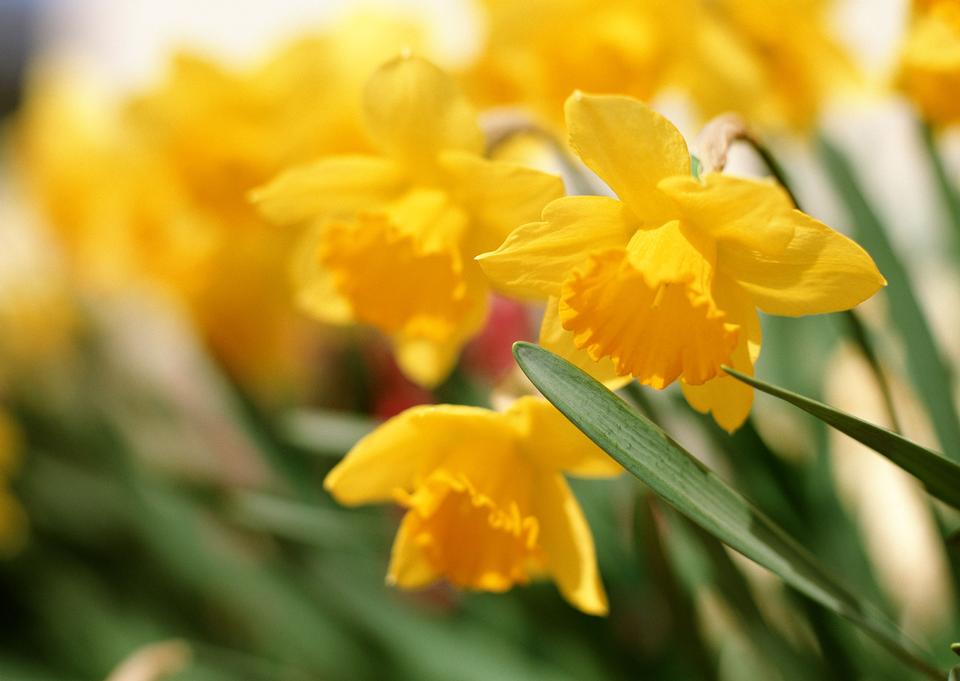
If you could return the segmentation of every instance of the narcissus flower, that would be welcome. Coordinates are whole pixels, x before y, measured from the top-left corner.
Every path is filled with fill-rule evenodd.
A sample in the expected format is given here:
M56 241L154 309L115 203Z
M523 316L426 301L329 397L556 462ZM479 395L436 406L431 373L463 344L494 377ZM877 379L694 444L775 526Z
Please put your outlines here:
M403 588L418 588L442 579L464 589L502 592L539 576L553 578L564 597L574 606L589 614L606 614L608 603L598 572L591 531L562 473L586 477L611 477L623 470L546 402L534 397L523 397L502 413L474 407L443 405L414 407L393 418L359 442L326 479L324 485L340 503L350 505L395 501L407 509L394 543L387 581Z
M689 152L681 134L668 121L637 100L616 96L592 96L576 93L566 101L566 115L572 147L620 198L578 196L561 198L546 206L540 221L519 226L496 251L478 257L487 275L509 295L551 300L541 333L548 347L568 355L599 377L630 376L658 390L680 378L686 399L699 411L711 411L719 424L731 431L745 420L752 402L752 390L721 373L724 364L750 374L761 347L757 308L769 313L790 316L846 310L874 294L885 282L868 254L852 241L794 208L784 191L772 182L709 174L702 180L692 177Z
M366 129L382 156L335 156L286 172L254 195L266 215L278 222L319 222L301 266L303 285L301 298L308 311L328 323L360 323L375 327L392 337L400 366L412 380L429 387L445 379L465 342L480 328L487 314L489 287L472 257L497 245L515 225L536 218L545 204L564 193L560 178L512 164L483 160L484 139L471 106L450 77L426 60L406 55L382 65L367 85L364 100Z
M852 61L829 30L827 14L833 4L828 0L673 0L666 2L623 0L533 0L521 3L508 0L481 0L489 21L486 40L477 62L465 73L472 92L484 104L527 106L549 123L559 116L564 98L576 87L605 92L616 92L646 100L666 90L679 89L690 97L699 113L706 118L735 110L757 126L803 128L812 122L823 98L832 90L855 83L858 77Z
M950 124L960 120L960 99L957 95L960 90L960 0L933 0L925 2L914 2L916 13L902 49L899 79L900 87L919 108L925 119L938 124Z
M175 55L159 83L120 101L106 100L73 74L53 72L32 84L17 126L18 166L62 244L72 273L86 290L99 294L156 288L183 305L211 350L238 381L262 398L276 399L305 389L306 363L313 360L317 331L291 302L289 264L298 236L269 224L247 200L246 194L292 164L305 162L323 154L370 150L360 125L357 102L371 71L406 44L419 44L419 30L407 21L365 14L347 17L328 31L286 44L279 52L249 69L231 69L189 52Z

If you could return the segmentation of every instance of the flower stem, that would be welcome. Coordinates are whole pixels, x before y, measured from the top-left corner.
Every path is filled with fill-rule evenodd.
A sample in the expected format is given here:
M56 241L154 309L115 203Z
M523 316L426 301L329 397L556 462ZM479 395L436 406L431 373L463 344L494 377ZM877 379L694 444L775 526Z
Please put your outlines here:
M935 132L929 124L921 122L919 127L925 150L935 177L937 186L953 230L953 240L956 248L960 252L960 193L953 183L950 177L937 146Z

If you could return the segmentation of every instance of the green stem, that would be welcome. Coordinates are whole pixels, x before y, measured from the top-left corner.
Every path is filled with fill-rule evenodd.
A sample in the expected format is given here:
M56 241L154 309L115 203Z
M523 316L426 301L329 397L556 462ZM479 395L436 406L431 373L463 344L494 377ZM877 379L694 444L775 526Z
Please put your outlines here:
M920 122L920 135L936 180L937 186L953 230L953 240L956 249L960 252L960 193L954 185L937 147L935 132L928 123Z
M872 342L859 316L851 310L843 313L843 318L847 326L849 334L858 347L878 382L882 399L889 421L891 430L898 433L902 431L893 401L892 392L881 365Z

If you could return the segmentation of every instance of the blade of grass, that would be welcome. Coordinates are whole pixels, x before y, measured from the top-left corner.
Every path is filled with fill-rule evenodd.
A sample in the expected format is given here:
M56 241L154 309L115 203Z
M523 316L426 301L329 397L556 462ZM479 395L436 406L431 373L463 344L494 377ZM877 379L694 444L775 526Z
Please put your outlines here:
M867 200L848 159L828 141L821 137L818 146L825 167L847 208L853 222L857 239L871 254L888 282L886 292L892 318L897 321L896 328L905 345L907 366L911 377L930 416L942 448L949 459L960 463L960 422L953 399L951 373L934 338L905 268L888 236L888 230Z
M336 459L342 458L360 439L374 429L377 421L368 417L352 413L313 409L314 410L296 410L281 420L280 429L287 442L307 452Z
M681 513L732 548L779 576L788 584L833 612L855 623L909 666L930 678L942 681L943 674L924 659L924 655L898 631L895 625L851 593L820 565L810 553L659 428L636 412L598 382L564 360L537 346L518 342L513 348L517 361L530 380L572 423L625 468Z
M794 405L872 449L921 481L932 495L956 508L960 508L960 467L941 455L923 447L899 435L817 401L786 390L725 367L726 372L737 379L761 391Z

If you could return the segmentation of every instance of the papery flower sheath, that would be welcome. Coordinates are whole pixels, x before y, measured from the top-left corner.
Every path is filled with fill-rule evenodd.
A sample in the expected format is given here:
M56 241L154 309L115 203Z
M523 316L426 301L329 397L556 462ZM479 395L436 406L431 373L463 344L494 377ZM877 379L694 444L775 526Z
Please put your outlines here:
M609 605L598 573L591 531L562 473L586 477L611 477L623 470L544 400L524 396L503 413L475 407L446 405L414 407L395 417L361 440L325 479L325 488L341 503L349 505L395 501L407 509L393 546L387 581L403 588L418 588L442 579L464 589L502 592L537 577L550 577L570 604L589 614L606 614Z
M399 366L417 383L430 387L445 379L465 342L480 328L486 317L490 288L472 257L497 245L515 225L536 218L546 204L564 193L560 178L517 165L483 159L484 139L474 111L451 77L421 58L404 55L380 67L367 85L364 101L365 128L382 155L335 156L286 172L254 195L266 215L280 223L318 222L301 265L301 302L315 317L330 323L359 323L376 327L393 339Z
M594 96L577 93L566 101L566 117L572 147L619 197L577 196L559 199L545 207L540 221L519 226L496 251L477 257L489 278L506 293L525 298L549 300L540 338L546 346L567 356L602 380L629 375L658 390L680 378L686 399L699 411L710 411L721 426L732 431L745 420L752 402L752 389L722 375L722 364L750 374L760 351L761 332L756 308L772 314L793 316L849 309L874 294L885 282L868 254L856 243L793 207L784 190L772 182L710 174L701 179L692 176L690 156L683 137L670 122L639 101L619 96Z

